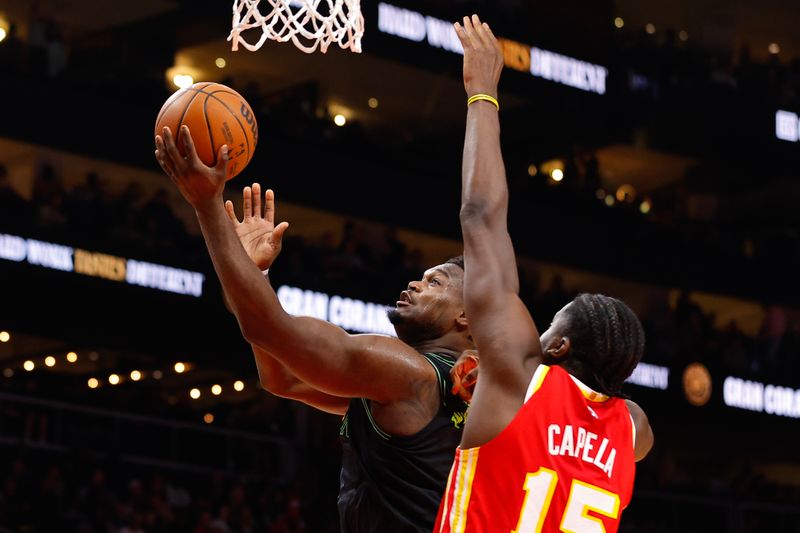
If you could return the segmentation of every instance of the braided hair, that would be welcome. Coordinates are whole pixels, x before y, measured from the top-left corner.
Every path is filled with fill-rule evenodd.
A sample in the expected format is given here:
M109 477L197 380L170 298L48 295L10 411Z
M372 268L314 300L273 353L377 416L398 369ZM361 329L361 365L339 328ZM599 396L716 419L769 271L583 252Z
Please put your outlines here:
M641 323L633 311L622 301L605 295L584 293L577 296L565 311L567 322L565 335L571 340L570 357L570 364L580 368L582 374L593 381L592 385L597 391L609 396L626 397L621 391L622 384L632 372L642 358L644 346L644 333Z

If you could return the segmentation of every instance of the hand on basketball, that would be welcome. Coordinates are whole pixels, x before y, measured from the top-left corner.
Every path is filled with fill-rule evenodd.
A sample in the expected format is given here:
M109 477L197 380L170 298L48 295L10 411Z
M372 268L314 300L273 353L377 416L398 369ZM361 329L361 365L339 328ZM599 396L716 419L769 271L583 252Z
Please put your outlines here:
M450 372L451 379L453 384L451 391L452 395L457 395L468 404L471 400L478 375L479 358L477 350L465 350L459 357Z
M262 270L269 268L279 254L282 246L282 238L288 226L288 222L282 222L278 226L274 226L274 218L275 208L273 190L267 189L264 198L264 209L262 213L261 196L261 187L257 182L250 187L245 187L243 191L243 220L239 221L231 201L225 201L225 207L229 217L243 246L251 260Z
M487 23L482 23L476 14L471 17L464 17L463 24L455 23L455 29L464 49L464 55L463 74L466 92L470 96L481 93L497 97L497 89L504 62L502 49Z
M223 145L220 149L217 158L217 164L213 167L206 166L198 156L188 127L184 125L181 130L181 139L183 146L183 151L186 155L182 155L169 128L165 127L162 135L156 135L156 148L155 155L162 168L177 186L184 197L194 208L198 209L210 203L220 201L227 177L228 151L227 145Z

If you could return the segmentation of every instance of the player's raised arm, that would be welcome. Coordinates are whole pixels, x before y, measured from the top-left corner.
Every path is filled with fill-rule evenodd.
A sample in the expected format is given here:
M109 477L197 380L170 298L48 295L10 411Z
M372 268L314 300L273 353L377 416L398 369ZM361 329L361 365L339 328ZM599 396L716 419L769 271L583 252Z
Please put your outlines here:
M464 47L464 83L469 101L462 170L461 227L464 238L465 277L464 282L464 303L472 334L481 356L480 378L476 387L476 400L482 390L491 390L492 402L504 400L495 396L507 393L519 409L529 377L523 370L525 359L540 355L539 337L531 317L518 295L519 285L516 260L507 227L508 205L508 189L500 146L500 125L496 101L498 83L503 65L503 56L498 43L488 26L474 16L456 25L456 31ZM472 408L474 414L476 407L474 402Z
M182 133L185 157L181 155L169 130L157 138L156 158L195 210L215 269L245 339L269 352L302 381L323 392L340 397L365 397L381 403L413 397L421 381L435 381L434 369L416 351L396 338L372 335L349 335L343 330L327 322L305 317L294 317L285 312L268 281L243 248L224 206L222 196L226 179L227 147L221 148L217 167L208 167L199 160L187 127Z
M270 268L281 251L283 234L288 226L285 222L275 226L275 196L273 190L267 190L263 197L263 209L261 187L257 182L250 187L244 187L242 197L242 220L237 216L232 201L225 202L225 207L234 229L250 259L264 272ZM270 353L255 344L251 344L260 382L265 390L277 396L298 401L325 412L341 415L347 411L349 399L330 395L318 390L300 379ZM232 306L223 292L226 306L232 312Z

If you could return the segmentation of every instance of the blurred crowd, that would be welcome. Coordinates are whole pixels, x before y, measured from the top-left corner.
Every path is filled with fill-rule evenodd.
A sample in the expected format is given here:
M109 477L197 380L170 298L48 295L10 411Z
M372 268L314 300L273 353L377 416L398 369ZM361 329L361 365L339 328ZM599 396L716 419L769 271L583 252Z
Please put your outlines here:
M287 482L252 474L235 475L219 471L204 473L183 472L73 454L63 455L23 449L8 454L0 467L0 532L131 533L297 533L338 531L334 503L328 493L326 501L320 500L300 479Z

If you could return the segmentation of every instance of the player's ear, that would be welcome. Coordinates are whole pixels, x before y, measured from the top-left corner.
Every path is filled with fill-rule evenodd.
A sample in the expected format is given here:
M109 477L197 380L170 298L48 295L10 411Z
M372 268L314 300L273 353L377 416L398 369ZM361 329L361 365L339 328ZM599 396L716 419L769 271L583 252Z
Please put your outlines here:
M546 356L554 358L560 358L567 355L571 348L571 340L567 337L554 337L549 344L544 350Z
M466 311L462 310L460 315L456 318L456 322L459 327L459 329L467 329L468 327L468 323L465 312Z

